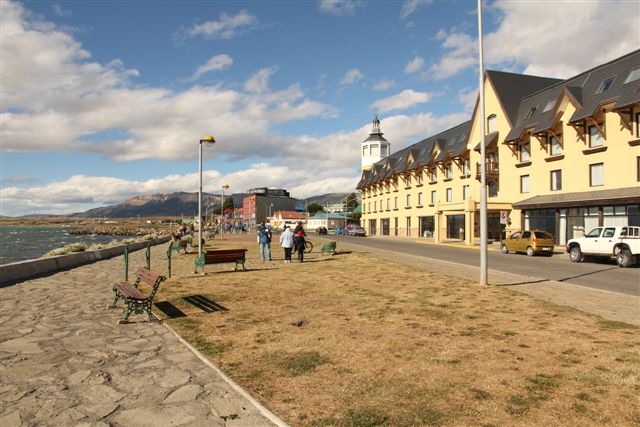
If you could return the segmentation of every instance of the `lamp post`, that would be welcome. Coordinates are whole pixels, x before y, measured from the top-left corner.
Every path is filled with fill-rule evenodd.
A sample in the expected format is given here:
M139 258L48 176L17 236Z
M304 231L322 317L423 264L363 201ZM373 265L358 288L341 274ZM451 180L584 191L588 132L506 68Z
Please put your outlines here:
M224 190L229 188L229 184L224 184L223 186L222 184L221 201L221 219L220 223L221 229L221 239L223 238L224 232Z
M199 182L198 205L198 221L199 225L198 230L198 255L201 260L202 256L202 231L203 227L202 220L202 214L201 210L202 206L202 147L203 143L208 143L212 145L216 142L213 136L206 136L199 141Z

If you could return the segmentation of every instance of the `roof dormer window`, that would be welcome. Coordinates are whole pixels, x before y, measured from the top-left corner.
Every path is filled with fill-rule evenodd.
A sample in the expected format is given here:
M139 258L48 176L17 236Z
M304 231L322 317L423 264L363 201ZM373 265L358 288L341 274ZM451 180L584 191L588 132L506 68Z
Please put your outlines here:
M602 82L596 94L604 93L610 89L616 77L614 76L615 77L610 77L602 81Z
M545 112L547 112L554 108L555 104L556 104L556 100L552 100L548 102L543 110L543 114Z
M631 71L628 76L624 83L625 84L630 83L636 81L640 79L640 67Z
M537 106L533 107L531 107L531 108L527 114L525 118L527 119L532 117L536 112L537 108Z

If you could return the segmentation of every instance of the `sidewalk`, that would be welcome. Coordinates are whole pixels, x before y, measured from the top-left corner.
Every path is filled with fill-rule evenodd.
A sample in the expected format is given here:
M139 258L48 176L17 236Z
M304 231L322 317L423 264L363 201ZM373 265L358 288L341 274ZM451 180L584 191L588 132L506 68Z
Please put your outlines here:
M529 295L535 298L556 304L571 307L587 313L594 314L610 320L623 322L640 326L640 297L601 290L594 289L578 285L503 272L489 269L488 280L491 286L500 286ZM372 256L394 261L411 266L416 266L446 275L464 278L469 280L478 281L480 268L457 263L373 248L355 243L340 241L337 250L356 250L366 252ZM472 250L480 249L479 247L451 244ZM416 241L415 237L406 239ZM420 243L430 244L422 240Z
M7 427L23 425L132 426L272 426L281 421L246 397L217 371L200 359L165 326L155 322L118 325L117 321L122 313L122 301L117 309L106 309L112 298L111 283L122 278L124 261L122 256L0 289L0 426ZM165 275L166 265L164 250L152 250L152 266ZM130 275L139 266L144 265L144 252L140 251L130 255ZM143 319L147 316L135 315L132 320Z

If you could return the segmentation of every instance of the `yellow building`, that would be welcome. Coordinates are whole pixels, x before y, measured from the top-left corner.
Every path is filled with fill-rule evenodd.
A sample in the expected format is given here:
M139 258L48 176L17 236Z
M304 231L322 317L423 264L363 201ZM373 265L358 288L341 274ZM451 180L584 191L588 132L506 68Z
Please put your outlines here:
M481 119L486 121L485 143L488 205L488 234L490 240L498 240L506 234L523 229L542 229L552 233L559 245L599 225L640 224L640 51L636 51L566 80L492 71L485 72L485 118L480 118L477 103L471 120L433 136L371 163L371 152L364 148L374 135L381 134L379 122L374 121L373 133L363 143L362 177L357 187L362 193L362 224L370 235L425 237L440 241L457 238L472 245L479 237Z

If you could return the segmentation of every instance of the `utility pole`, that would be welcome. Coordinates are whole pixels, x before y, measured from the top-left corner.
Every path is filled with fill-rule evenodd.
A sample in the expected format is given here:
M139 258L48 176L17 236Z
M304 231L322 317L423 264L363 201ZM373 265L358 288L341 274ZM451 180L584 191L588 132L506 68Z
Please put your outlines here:
M480 208L480 285L488 285L487 248L487 202L486 179L486 151L485 142L486 126L484 98L484 75L483 52L482 8L482 0L477 0L478 14L479 71L479 107L481 136L480 147L481 161L481 178L480 197L481 201Z

